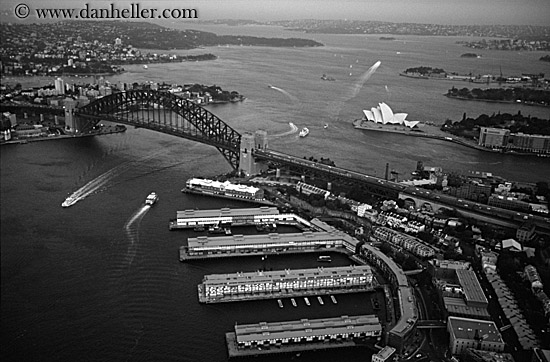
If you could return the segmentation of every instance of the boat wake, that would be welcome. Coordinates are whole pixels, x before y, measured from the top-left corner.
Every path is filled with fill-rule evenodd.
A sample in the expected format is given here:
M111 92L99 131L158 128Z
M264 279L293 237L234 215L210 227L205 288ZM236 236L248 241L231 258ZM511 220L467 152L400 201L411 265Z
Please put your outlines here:
M90 181L70 195L62 204L63 207L69 207L82 200L90 195L107 189L113 179L135 166L135 165L156 157L159 153L163 153L166 151L161 151L135 161L128 161L109 170Z
M290 130L285 132L273 135L270 135L269 138L276 138L290 135L295 133L298 131L298 127L294 124L295 123L289 122Z
M346 93L339 102L328 105L330 106L329 113L332 117L332 119L337 121L339 117L341 111L345 103L355 98L359 93L365 84L369 79L376 71L381 64L381 61L378 61L373 65L356 80L354 84L350 87ZM389 94L389 92L386 86L386 90ZM352 76L352 73L349 75Z
M299 103L299 102L298 98L292 95L288 92L278 87L272 86L274 85L269 85L269 88L273 89L283 94L287 97L294 103Z
M128 250L125 258L125 262L129 267L133 261L136 254L139 241L139 226L142 220L145 215L150 209L152 205L143 205L128 219L124 226L124 229L129 242L128 246Z

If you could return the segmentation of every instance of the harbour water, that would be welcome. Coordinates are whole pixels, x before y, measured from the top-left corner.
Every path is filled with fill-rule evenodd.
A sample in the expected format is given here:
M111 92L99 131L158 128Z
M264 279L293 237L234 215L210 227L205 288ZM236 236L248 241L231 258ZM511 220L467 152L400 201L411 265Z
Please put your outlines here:
M366 295L338 296L338 305L326 302L322 307L313 297L309 308L301 299L294 309L286 299L281 309L275 300L199 306L196 287L205 274L255 270L263 268L299 268L320 266L315 256L288 256L262 261L260 257L179 263L177 250L194 231L168 231L168 222L180 210L191 208L250 207L246 204L180 193L186 179L195 176L211 176L231 170L215 148L151 131L129 127L126 133L83 139L4 146L1 150L1 288L2 358L41 361L222 361L226 359L224 336L235 324L365 313L370 304ZM538 53L507 53L480 50L480 59L459 58L468 49L455 44L456 38L398 37L398 41L380 41L377 36L300 35L269 27L196 26L200 30L261 36L310 37L325 43L325 47L308 49L292 48L217 47L178 53L185 54L214 53L219 57L217 61L126 67L127 72L107 79L112 82L156 82L216 84L227 90L236 90L248 98L242 103L208 106L209 110L240 132L267 129L271 148L299 156L329 157L340 166L379 176L383 175L386 162L404 175L413 170L418 160L447 169L488 171L512 179L531 182L550 179L550 162L544 158L506 156L478 151L439 141L388 134L357 132L350 122L362 116L362 110L384 101L396 111L409 113L408 119L441 123L448 119L460 120L464 112L471 116L501 112L529 114L548 120L550 113L547 108L455 101L442 96L450 87L470 86L462 82L430 81L401 77L397 74L407 68L425 65L463 73L498 73L500 66L506 74L549 72ZM69 208L61 208L64 198L77 191L86 196ZM326 361L335 360L330 353L317 356L303 354L292 359ZM143 207L145 197L152 191L159 193L160 201L151 208ZM349 352L348 361L368 360L363 350ZM344 257L332 255L332 266L349 264ZM51 79L23 78L14 80L24 85ZM308 138L287 131L309 127ZM378 60L381 65L363 82L364 76ZM337 79L333 82L323 82L320 78L324 73ZM284 91L273 90L268 83Z

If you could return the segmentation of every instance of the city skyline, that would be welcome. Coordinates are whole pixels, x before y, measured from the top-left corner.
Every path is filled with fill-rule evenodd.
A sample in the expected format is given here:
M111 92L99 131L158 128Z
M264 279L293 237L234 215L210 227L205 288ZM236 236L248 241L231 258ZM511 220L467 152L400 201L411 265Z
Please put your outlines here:
M225 19L243 19L260 21L306 19L339 19L418 23L428 23L458 25L547 25L550 17L550 2L543 0L467 0L458 2L450 0L418 0L413 1L397 0L346 0L342 1L330 0L308 0L300 1L284 0L280 1L270 0L199 0L183 3L171 0L145 0L138 3L141 7L161 8L192 8L197 10L199 20ZM31 8L83 8L88 3L93 7L107 7L111 4L121 7L136 3L129 0L60 1L46 0L29 0L26 4ZM22 1L16 0L8 0L1 5L3 17L11 17L9 21L15 20L14 13L15 6ZM36 17L30 16L25 22L37 21ZM184 21L191 22L196 19L185 19Z

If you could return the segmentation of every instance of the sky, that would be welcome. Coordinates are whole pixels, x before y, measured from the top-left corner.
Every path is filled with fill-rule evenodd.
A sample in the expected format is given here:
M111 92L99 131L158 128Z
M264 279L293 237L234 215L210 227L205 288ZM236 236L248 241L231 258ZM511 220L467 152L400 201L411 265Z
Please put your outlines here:
M4 12L13 13L16 5L23 3L28 5L31 9L39 7L43 8L50 7L58 8L65 7L73 8L84 7L87 2L94 7L108 6L112 3L118 6L127 6L131 3L138 3L143 7L197 9L200 20L221 19L246 19L259 21L301 19L337 19L370 20L394 22L429 23L457 25L490 25L494 24L511 25L543 25L550 26L550 0L2 0L0 7Z

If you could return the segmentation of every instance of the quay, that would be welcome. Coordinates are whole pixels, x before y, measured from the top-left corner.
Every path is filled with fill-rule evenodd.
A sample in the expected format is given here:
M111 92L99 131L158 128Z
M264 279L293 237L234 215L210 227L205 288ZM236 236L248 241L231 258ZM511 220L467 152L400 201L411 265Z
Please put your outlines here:
M197 286L200 303L217 303L249 300L278 299L288 297L304 297L305 305L311 305L307 296L326 295L337 293L352 293L373 291L378 284L369 265L351 266L343 267L300 269L293 270L289 269L273 271L205 275L202 283Z
M308 221L294 214L280 214L276 207L262 206L255 208L241 208L237 209L225 208L209 210L196 210L190 209L182 211L177 211L176 219L171 221L169 225L170 230L204 227L219 225L242 226L256 226L268 224L276 224L295 225L304 228L308 228L312 226Z
M326 252L333 251L348 254L355 252L355 244L348 243L351 236L335 229L327 231L306 231L299 233L270 233L266 235L237 235L216 237L204 236L193 238L188 238L187 245L181 246L179 250L179 259L183 262L187 260L242 256L294 253L317 252Z
M263 322L252 324L236 325L234 332L225 333L229 357L235 357L256 356L281 353L294 353L302 351L319 350L350 347L367 346L370 340L374 346L374 341L379 340L382 333L382 328L377 316L371 315L345 316L313 320L303 319L294 321L274 322Z

